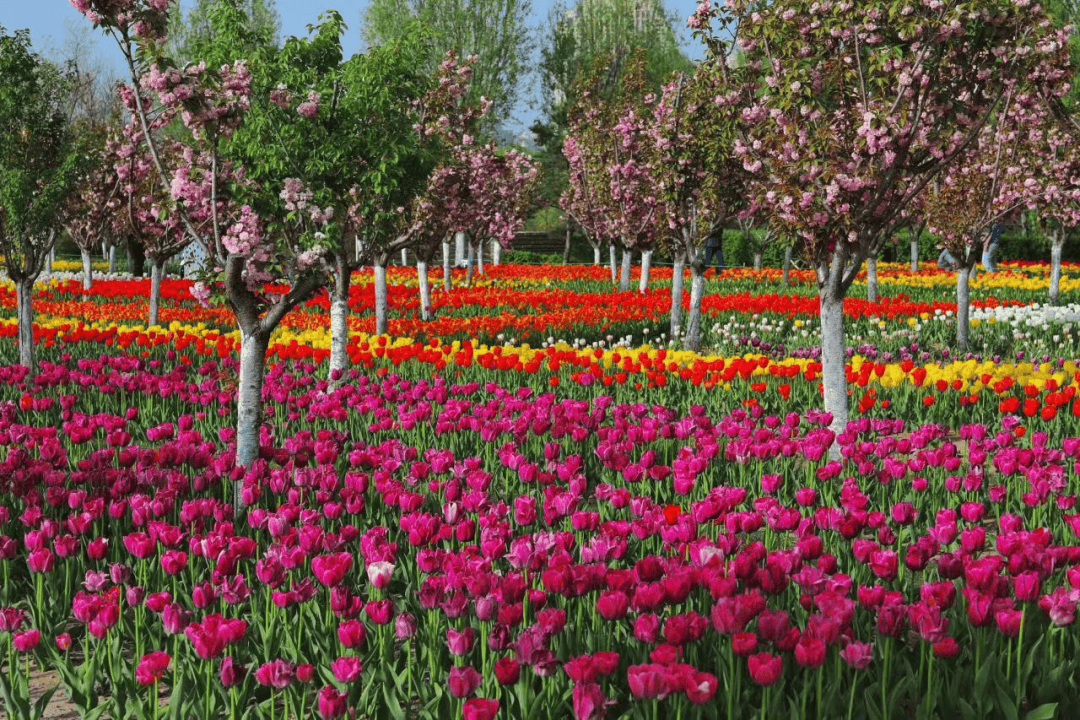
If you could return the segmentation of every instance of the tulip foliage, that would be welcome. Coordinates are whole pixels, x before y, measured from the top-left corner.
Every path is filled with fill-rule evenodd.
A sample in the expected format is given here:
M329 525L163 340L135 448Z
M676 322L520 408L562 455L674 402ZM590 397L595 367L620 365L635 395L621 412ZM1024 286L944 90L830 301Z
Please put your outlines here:
M929 181L973 141L1007 90L1022 79L1058 87L1068 75L1066 40L1038 8L1000 0L961 4L892 2L826 3L785 0L763 6L740 1L727 4L738 17L737 46L744 64L759 74L760 91L741 113L746 128L736 147L748 172L758 175L751 192L783 236L796 237L817 275L823 343L825 408L834 415L833 431L842 431L849 415L843 385L842 301L872 247L906 223L905 211ZM703 2L693 23L706 26L719 11Z

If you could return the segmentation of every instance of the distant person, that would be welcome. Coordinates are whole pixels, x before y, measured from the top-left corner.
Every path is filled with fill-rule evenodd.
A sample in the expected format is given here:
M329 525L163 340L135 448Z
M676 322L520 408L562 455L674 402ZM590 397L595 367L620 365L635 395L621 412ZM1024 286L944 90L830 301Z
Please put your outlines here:
M945 270L954 271L958 270L959 266L958 262L948 249L943 249L938 258L937 263L938 267Z
M995 272L997 269L995 258L1005 227L1003 223L996 223L992 229L984 244L982 259L984 271L989 272Z
M717 264L717 272L724 270L724 262L722 244L723 228L716 230L706 238L705 249L704 267L707 269L715 257Z

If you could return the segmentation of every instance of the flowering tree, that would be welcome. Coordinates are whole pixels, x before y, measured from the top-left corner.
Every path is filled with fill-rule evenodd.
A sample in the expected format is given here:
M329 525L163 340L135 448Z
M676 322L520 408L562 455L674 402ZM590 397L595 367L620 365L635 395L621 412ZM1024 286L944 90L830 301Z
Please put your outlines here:
M575 95L580 99L568 114L569 130L562 149L568 161L570 186L559 203L588 234L621 244L623 250L622 270L619 281L619 291L629 290L632 251L650 252L656 239L659 208L655 195L655 182L648 160L652 144L648 134L649 116L656 96L645 92L643 55L638 51L623 69L618 91L610 98L600 99L585 89ZM581 81L588 87L599 86L598 74L602 68L598 66Z
M84 155L64 108L66 77L53 66L42 61L31 49L28 33L20 30L11 35L0 25L0 139L3 149L0 153L0 251L8 276L16 285L19 362L34 373L32 293L34 284L53 248L56 239L55 218L62 210L68 194L82 174L80 165Z
M114 233L118 225L116 221L121 216L121 184L113 166L115 159L111 154L112 144L103 138L91 156L92 161L84 171L74 191L68 196L64 211L64 228L81 253L83 273L83 290L89 290L92 286L92 274L91 251Z
M906 222L903 212L926 184L972 142L1014 78L1033 77L1051 81L1066 70L1062 55L1064 37L1057 33L1038 7L1004 0L979 0L969 3L896 3L889 0L838 3L780 0L764 5L733 0L727 4L738 16L738 47L748 67L760 74L760 93L744 108L745 136L735 143L746 169L758 178L751 193L770 213L780 235L796 237L817 275L822 335L824 406L833 416L832 429L838 433L847 426L848 412L844 365L843 300L873 245ZM718 12L705 1L690 22L704 23Z
M225 64L211 71L204 62L179 69L159 53L164 38L170 0L71 0L74 7L116 40L124 56L133 86L122 86L120 96L136 127L130 138L148 152L159 181L170 188L170 212L176 212L186 230L205 249L213 276L222 286L226 303L234 313L241 335L236 464L249 468L258 455L265 359L271 333L287 312L308 297L324 282L324 277L305 265L299 248L266 231L266 223L252 206L243 204L230 181L240 169L229 169L224 152L250 105L251 77L245 62ZM174 159L163 153L156 131L178 118L189 135L185 150ZM267 291L266 283L285 278L291 283L288 292ZM202 301L208 299L211 287L204 283L196 288ZM204 230L198 214L200 208L210 213ZM237 484L236 509L245 505ZM154 95L157 107L151 107L147 98ZM146 58L145 67L138 58Z
M1030 96L1014 98L1010 92L997 116L934 182L923 191L922 212L930 232L941 238L938 246L947 250L957 260L957 347L967 350L970 338L970 280L976 263L989 238L993 226L1026 206L1033 206L1046 184L1041 141L1046 124L1039 119L1046 115L1037 111L1043 106Z
M668 230L662 241L670 246L674 258L670 336L675 339L682 331L683 270L688 264L691 272L690 306L684 336L684 347L695 350L699 348L701 336L701 308L704 291L703 241L744 207L745 185L741 161L733 152L739 120L739 109L748 90L742 69L729 68L721 51L700 66L692 76L681 75L664 87L661 99L655 106L650 134L654 143L649 173L656 179L655 191L660 203L660 221Z

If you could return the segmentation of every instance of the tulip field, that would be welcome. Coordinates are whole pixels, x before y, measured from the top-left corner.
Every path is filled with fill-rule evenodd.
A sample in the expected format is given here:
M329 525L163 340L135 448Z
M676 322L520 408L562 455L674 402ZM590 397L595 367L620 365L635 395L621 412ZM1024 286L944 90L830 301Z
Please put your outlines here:
M607 268L498 264L467 288L460 270L449 293L432 273L434 319L421 321L415 269L390 268L388 335L373 335L371 270L353 275L348 371L329 377L328 299L318 294L287 315L270 342L259 458L250 468L236 467L236 386L240 340L226 308L196 304L187 279L164 279L159 326L145 327L149 280L99 275L90 288L59 271L35 289L37 375L17 365L13 288L0 286L0 684L6 718L44 718L62 697L85 718L373 718L390 719L723 718L1069 718L1080 701L1080 507L1080 267L1066 265L1060 306L1047 307L1048 266L1013 262L973 280L971 352L955 350L955 274L880 263L880 301L861 301L858 281L844 304L851 424L835 436L821 407L818 296L809 273L735 269L706 274L702 352L685 351L668 330L671 269L655 266L646 292L614 292ZM31 694L27 679L42 672L49 691ZM247 512L233 512L237 483Z

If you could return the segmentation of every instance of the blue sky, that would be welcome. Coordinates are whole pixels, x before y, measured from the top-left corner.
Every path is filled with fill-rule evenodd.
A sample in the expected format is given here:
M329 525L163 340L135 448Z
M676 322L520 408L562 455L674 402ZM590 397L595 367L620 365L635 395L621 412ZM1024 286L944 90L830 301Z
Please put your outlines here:
M87 22L71 6L68 0L0 0L0 22L9 32L15 29L29 28L35 50L45 50L47 36L52 38L54 45L62 45L65 35L65 24ZM283 36L307 34L306 26L315 22L319 13L329 7L340 11L350 29L342 39L346 56L359 51L361 18L369 0L275 0L281 18ZM688 17L696 8L697 0L664 0L664 5L680 19ZM101 57L115 62L119 75L121 66L120 53L109 39L99 37L99 51ZM554 4L554 0L533 0L533 24L545 24L550 7ZM514 113L523 126L528 126L536 115L523 101ZM700 46L684 31L684 46L691 58L699 58L702 53ZM522 94L527 99L531 94L527 85ZM190 0L182 0L185 7L189 7ZM535 78L527 78L526 83L532 82Z

